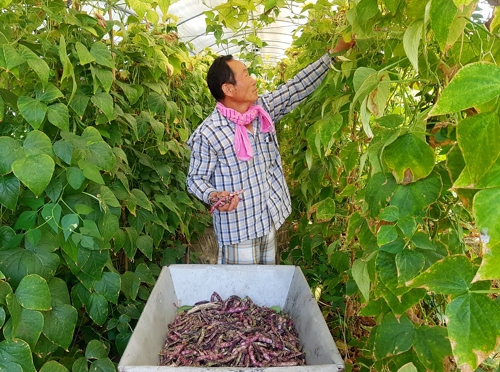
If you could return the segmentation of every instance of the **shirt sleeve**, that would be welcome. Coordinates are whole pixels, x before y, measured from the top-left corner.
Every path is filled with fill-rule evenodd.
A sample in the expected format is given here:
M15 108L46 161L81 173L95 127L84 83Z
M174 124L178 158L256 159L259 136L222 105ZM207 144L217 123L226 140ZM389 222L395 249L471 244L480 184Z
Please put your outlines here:
M328 53L306 67L285 83L279 86L276 90L261 97L263 103L273 120L275 122L291 111L309 96L321 83L328 72L331 58Z
M190 164L186 182L188 191L199 199L207 204L210 204L209 199L210 193L217 191L210 182L214 170L217 162L217 155L205 136L201 133L197 133L188 143L188 145L192 151L190 159Z

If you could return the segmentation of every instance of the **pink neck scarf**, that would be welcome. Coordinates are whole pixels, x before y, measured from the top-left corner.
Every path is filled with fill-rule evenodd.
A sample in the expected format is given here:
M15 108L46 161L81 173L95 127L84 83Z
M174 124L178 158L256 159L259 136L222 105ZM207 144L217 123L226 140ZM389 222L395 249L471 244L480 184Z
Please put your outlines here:
M244 127L249 124L259 115L261 125L261 132L273 132L274 128L272 120L269 114L265 111L263 107L259 105L252 105L246 112L242 114L233 109L227 108L221 102L217 102L216 107L220 114L227 118L229 120L236 124L234 144L237 157L243 161L247 161L253 158L253 151L249 139L247 129Z

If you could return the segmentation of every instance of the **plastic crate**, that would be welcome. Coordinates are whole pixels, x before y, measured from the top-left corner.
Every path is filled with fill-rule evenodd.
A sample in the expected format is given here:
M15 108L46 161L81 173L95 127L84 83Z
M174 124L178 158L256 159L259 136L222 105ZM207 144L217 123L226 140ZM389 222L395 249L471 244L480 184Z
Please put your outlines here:
M163 269L132 335L118 366L119 372L165 372L170 371L183 372L194 371L201 372L230 371L237 372L250 371L255 372L344 371L344 364L321 312L300 268L293 266L275 265L171 265ZM258 306L280 306L293 320L306 354L306 365L291 367L252 367L248 368L232 367L175 367L159 366L159 356L165 342L169 324L173 322L177 314L177 307L209 299L215 290L224 300L233 294L242 297L249 296Z

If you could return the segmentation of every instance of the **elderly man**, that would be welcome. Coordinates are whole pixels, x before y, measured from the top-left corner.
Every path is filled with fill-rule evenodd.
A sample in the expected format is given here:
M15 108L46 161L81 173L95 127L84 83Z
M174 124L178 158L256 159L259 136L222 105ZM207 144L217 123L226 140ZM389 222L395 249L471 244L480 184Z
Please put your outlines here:
M193 133L187 143L192 151L187 179L187 190L205 203L212 205L214 227L219 247L218 264L275 264L276 246L276 232L291 212L291 201L283 170L274 124L307 98L320 84L328 72L332 57L326 53L320 59L306 67L293 78L272 92L259 96L255 80L249 73L246 65L229 55L216 58L208 71L207 80L208 86L217 103L213 112ZM351 47L354 43L341 40L330 52L340 52Z

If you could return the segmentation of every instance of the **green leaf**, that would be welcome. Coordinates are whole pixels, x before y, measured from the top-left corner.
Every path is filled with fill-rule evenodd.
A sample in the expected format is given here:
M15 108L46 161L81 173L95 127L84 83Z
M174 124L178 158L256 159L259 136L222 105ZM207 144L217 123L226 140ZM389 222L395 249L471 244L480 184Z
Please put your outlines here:
M405 237L408 237L413 236L417 227L417 223L414 217L412 216L407 216L398 220L397 225L399 229L401 229L402 232Z
M411 183L428 176L434 168L435 158L435 154L430 145L412 133L408 133L401 136L385 148L383 152L382 157L387 164L393 171L393 173L398 183L406 184Z
M43 316L41 312L27 309L22 309L20 321L16 328L15 332L13 332L13 337L25 340L29 344L32 350L34 349L39 338L43 328L44 322Z
M48 362L43 365L39 372L68 372L68 369L61 364L53 360Z
M112 303L117 304L120 290L121 290L121 279L119 274L110 272L104 272L101 279L94 284L94 288L96 292L104 296L108 301Z
M453 0L432 0L430 8L430 13L431 27L438 42L440 47L444 52L447 48L448 37L451 27L457 13L457 7L454 5Z
M74 214L68 214L64 216L63 217L61 221L61 227L62 227L65 240L68 240L69 236L76 230L79 225L79 219L78 215Z
M430 371L441 372L446 371L445 366L448 362L448 357L452 356L452 352L450 342L448 338L448 332L446 328L437 326L433 327L422 325L422 326L415 328L414 342L413 346L421 363Z
M131 192L134 196L136 199L138 207L139 206L147 210L152 212L152 207L151 203L148 198L144 192L138 189L132 189Z
M0 45L0 66L1 66L8 70L11 70L16 67L25 62L25 60L17 51L12 45L8 44Z
M399 296L409 291L410 288L404 287L400 287L398 281L398 275L396 263L395 259L397 255L384 251L380 251L377 256L375 261L376 265L376 271L378 275L381 282L395 295Z
M85 160L95 165L101 169L108 171L112 171L116 163L116 157L113 151L109 145L105 142L101 140L100 142L90 144L88 148L88 152Z
M49 103L55 100L55 99L64 97L63 93L54 85L52 83L48 83L46 87L42 90L39 92L37 92L37 99L42 102Z
M101 42L96 42L92 44L90 51L91 56L95 58L96 63L110 68L114 68L115 67L111 53L107 46Z
M395 206L388 206L381 211L378 217L381 220L389 222L396 222L399 218L399 209Z
M105 183L100 173L100 169L95 165L85 160L79 160L78 165L83 172L83 174L86 178L99 184L104 185Z
M423 20L416 20L410 24L404 34L403 39L403 46L406 54L416 72L418 72L418 67L419 45L421 38L423 26Z
M424 179L408 185L399 187L390 200L390 205L394 205L398 207L400 214L400 218L411 216L417 216L423 213L424 209L438 199L441 193L442 185L441 179L439 175L435 173Z
M101 187L99 200L103 203L112 207L116 207L118 208L121 206L115 195L107 186L103 185Z
M376 119L376 122L381 126L386 128L393 129L398 127L402 124L404 123L405 119L399 115L394 114L390 114Z
M72 372L88 372L88 363L87 358L83 357L79 358L73 363L72 369Z
M36 222L37 215L37 211L25 211L20 214L14 225L14 229L17 230L28 230L34 227Z
M96 61L95 57L91 55L87 48L80 42L75 42L75 47L77 51L80 62L83 65Z
M105 242L109 241L114 237L116 233L119 229L119 224L118 217L114 215L111 212L107 211L104 214L100 228L101 234Z
M53 307L61 305L70 304L70 299L67 286L65 281L57 277L53 277L48 283L51 296L51 303Z
M155 92L151 92L148 97L148 107L151 112L156 113L161 113L165 112L166 108L166 100L164 96L159 94Z
M77 310L69 304L60 304L54 306L51 311L44 313L44 325L43 332L48 339L54 343L67 350L73 341L74 332L78 318Z
M458 144L462 152L464 160L467 166L466 170L469 174L470 179L472 183L469 187L474 187L474 184L479 182L479 181L498 159L500 155L500 145L496 139L500 137L500 122L497 114L492 112L490 113L483 113L466 118L459 123L457 130L457 138Z
M424 267L425 261L425 257L421 253L408 249L404 249L404 250L396 254L396 264L398 272L398 280L399 284L404 285L408 281L412 279L419 274Z
M49 279L53 276L56 270L59 266L59 256L53 253L49 253L41 251L31 251L26 249L16 248L12 248L6 251L0 251L0 269L5 275L9 281L14 287L17 286L24 277L31 274L37 274L44 278Z
M47 87L50 71L50 69L46 62L36 54L24 45L19 45L18 47L20 56L25 59L30 67L30 68L34 70L40 79L44 87Z
M379 250L394 254L396 254L400 252L404 249L405 245L405 241L400 237L397 237L396 239L388 243L379 246Z
M128 271L121 275L121 290L129 300L135 300L139 289L140 283L140 279L134 272Z
M477 270L472 264L466 256L449 256L435 263L424 272L419 275L414 279L406 283L408 286L425 288L427 290L442 294L453 294L458 295L467 292L471 287L471 283Z
M8 363L19 364L22 368L24 372L36 372L33 362L32 355L30 348L28 343L20 339L14 339L12 340L5 340L0 343L0 357L1 363Z
M28 123L36 130L38 129L43 122L48 108L46 104L36 99L26 96L22 96L18 98L17 104L20 112Z
M369 179L366 187L365 194L365 198L368 205L369 211L371 216L375 217L379 215L381 209L387 205L387 202L396 190L397 184L393 176L389 174L380 173L376 173Z
M86 178L83 171L79 168L75 167L68 167L66 171L66 177L69 184L73 189L78 190L83 184Z
M352 275L363 297L365 303L369 303L370 279L368 269L368 262L361 259L357 259L352 266Z
M16 297L23 308L33 310L46 311L51 309L51 301L49 288L45 279L35 273L31 275L28 275L21 280L15 292Z
M96 360L91 364L91 371L100 372L115 372L116 368L109 358L104 358Z
M21 243L23 236L24 235L16 235L15 231L10 227L8 226L0 226L0 248L3 249L11 249L16 247Z
M20 183L18 179L13 175L9 174L4 176L0 175L0 204L11 210L15 210L17 206L17 202L20 194Z
M87 310L88 314L93 321L97 324L102 326L106 322L108 314L108 302L104 296L98 293L92 293L89 298L86 304L85 303Z
M112 85L114 80L113 73L110 71L105 69L101 69L96 67L91 67L92 72L94 73L103 88L106 93L109 93L109 91Z
M45 192L50 199L50 200L54 202L58 202L60 197L63 190L62 180L59 178L52 178L51 182L50 182L45 191Z
M142 251L149 260L152 260L153 250L153 240L150 236L146 235L142 235L138 237L136 242L138 249Z
M473 209L481 239L481 243L483 251L483 259L476 275L474 281L490 279L495 280L500 277L500 209L499 205L500 199L500 188L480 190L474 197L473 202Z
M32 156L43 154L49 155L51 158L53 155L52 144L50 138L44 133L40 131L35 130L28 133L23 143L23 147L27 155L34 155Z
M76 93L73 99L70 104L70 107L82 118L84 114L89 102L90 98L84 94L80 93Z
M418 372L418 370L412 362L410 362L406 364L397 370L399 371L397 372Z
M108 119L109 120L115 119L114 118L114 110L113 99L111 95L107 93L100 93L93 95L91 98L92 103L100 109Z
M382 295L382 296L394 314L399 315L405 314L411 308L419 303L425 296L427 292L423 289L414 288L406 292L401 295L397 296L392 292L394 292L382 284L377 285L377 289Z
M336 132L342 127L343 123L343 118L341 114L331 115L329 114L314 124L320 136L321 143L324 148L326 153L330 150L333 145L335 140L333 137Z
M17 298L12 294L7 294L5 299L6 299L7 308L11 316L12 326L11 334L12 332L13 334L19 325L21 320L22 308Z
M87 345L87 346L85 350L85 357L88 359L95 359L106 358L108 355L109 351L107 346L102 342L98 340L91 340Z
M4 175L10 173L12 170L12 164L17 158L16 152L21 146L18 141L10 137L0 137L0 175Z
M62 207L58 204L54 204L50 203L45 205L43 209L41 214L44 219L48 224L54 231L56 233L60 232L59 231L59 224L62 212Z
M398 235L395 225L382 225L379 230L377 234L377 244L380 246L390 243L397 239Z
M314 205L311 209L310 213L316 212L316 221L319 222L330 221L335 215L335 201L331 197L327 197Z
M62 130L69 131L69 114L67 106L61 103L55 103L55 104L48 106L48 118L49 122Z
M414 326L410 319L406 315L402 315L398 321L392 312L384 315L381 324L376 329L376 333L374 343L375 358L380 359L405 352L412 346L414 333Z
M482 62L468 64L460 69L448 85L446 86L433 109L431 110L430 115L439 115L459 111L485 103L500 95L500 67L494 64ZM469 93L464 96L463 92Z
M11 166L16 177L25 185L37 196L41 194L46 188L50 182L55 168L55 164L52 158L45 154L39 154L41 155L28 156L24 158L16 160Z
M411 240L417 248L424 249L432 250L436 250L436 248L432 242L430 240L429 235L423 232L416 232L411 238Z
M125 83L118 80L114 81L123 91L125 95L129 101L131 105L135 104L142 95L143 95L144 89L141 85L134 84L130 85Z
M453 299L447 306L445 312L448 319L447 326L449 338L452 346L454 356L457 360L457 367L463 369L474 370L488 355L494 351L497 345L497 338L500 331L498 320L500 317L500 305L486 295L473 293L467 293Z
M144 263L140 263L137 267L135 271L140 281L144 283L148 284L152 286L155 284L155 281L152 270Z
M66 164L71 165L71 161L73 154L73 146L69 142L62 140L58 140L60 141L55 142L53 146L53 150L56 155L66 163Z

